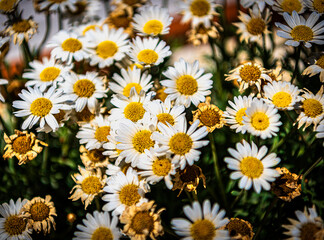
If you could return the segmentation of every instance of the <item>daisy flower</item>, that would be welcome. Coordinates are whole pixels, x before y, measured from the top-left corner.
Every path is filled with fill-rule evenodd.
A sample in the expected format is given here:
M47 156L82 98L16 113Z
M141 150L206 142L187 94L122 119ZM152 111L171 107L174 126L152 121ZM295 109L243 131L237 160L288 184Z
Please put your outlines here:
M161 40L158 38L152 38L150 37L141 39L138 35L136 38L132 40L132 43L130 43L131 49L129 53L128 54L133 62L148 67L154 65L158 65L163 62L165 58L171 55L172 53L169 46L167 46L165 41Z
M71 176L73 180L76 184L72 189L70 193L71 194L73 194L68 198L73 200L74 201L80 199L85 206L85 210L87 208L89 204L91 204L93 200L95 197L103 192L103 190L107 176L105 174L102 178L102 174L99 168L94 171L89 171L79 166L78 167L80 174L76 173Z
M27 221L20 215L22 207L29 201L25 198L22 202L20 198L17 199L16 203L11 199L8 205L8 203L4 203L0 205L0 239L19 240L32 240L31 236L29 235L32 231L31 230L27 228Z
M149 184L155 184L163 179L168 189L172 189L173 185L172 181L171 180L171 175L175 175L176 173L176 167L171 161L173 160L168 156L164 155L160 156L157 155L153 148L152 147L149 151L145 149L145 154L148 156L145 158L137 164L137 168L139 168L139 174L146 179Z
M169 33L170 27L169 27L171 24L173 19L169 14L168 10L160 7L158 6L147 6L142 8L141 7L139 14L135 14L133 18L133 21L134 29L138 31L140 36L141 35L154 35L152 36L160 35L164 35Z
M245 8L250 8L253 4L254 6L254 4L258 6L261 12L262 10L262 13L267 3L270 7L271 6L275 3L274 0L240 0L241 5Z
M250 42L254 42L259 41L263 34L265 35L271 32L266 28L271 20L271 16L269 8L268 10L267 8L264 14L263 18L262 13L260 10L257 6L254 6L253 9L249 9L250 14L246 14L243 12L239 11L241 16L237 17L242 21L237 23L232 23L238 28L237 33L237 34L241 34L240 36L240 40L241 42L245 41L246 43Z
M0 79L0 85L3 85L8 84L8 80L4 79ZM0 91L0 101L5 102L5 100Z
M72 59L78 62L85 59L89 58L89 48L93 46L88 43L84 37L80 36L73 32L69 32L67 31L61 30L51 39L46 47L53 48L50 55L56 59L60 59L62 62L66 62L68 65L72 63Z
M40 10L48 9L50 11L59 11L62 13L66 12L67 9L69 9L72 11L76 11L76 7L75 5L77 2L77 0L62 0L56 1L50 0L46 0L39 4Z
M230 101L228 101L229 106L231 107L226 107L226 112L225 110L224 115L226 119L226 123L229 124L231 129L235 129L236 133L242 132L240 133L245 134L246 130L244 126L243 120L243 116L246 116L246 109L250 107L253 100L253 98L250 94L250 96L243 96L234 97L234 102Z
M311 77L317 74L320 74L320 81L323 82L324 82L324 54L321 54L315 61L315 63L311 65L304 70L302 74L305 75L309 75Z
M239 188L249 190L253 186L255 192L260 193L262 188L268 191L270 190L270 186L269 182L273 182L280 174L277 170L270 168L276 166L280 162L280 158L277 157L275 153L271 153L266 156L268 150L266 146L263 146L259 149L253 141L251 145L243 139L243 143L236 143L236 150L229 147L228 151L232 157L227 157L223 160L227 163L228 168L235 171L229 177L234 180L240 179L239 184Z
M63 76L73 68L73 64L71 65L65 65L55 62L57 61L53 58L47 59L49 58L44 57L41 62L37 60L35 60L29 63L29 66L32 68L27 70L22 76L23 78L30 79L30 80L26 82L25 86L35 86L40 89L41 92L45 91L47 87L52 86L56 87L58 82L62 82L64 80Z
M215 240L230 239L229 234L227 230L220 230L220 228L226 225L229 221L225 216L225 210L220 210L219 206L217 203L212 206L209 200L204 200L202 207L198 201L194 201L191 206L187 205L183 208L183 212L189 220L182 218L176 218L171 220L172 228L175 230L176 234L182 237L181 240L190 239L202 239Z
M154 132L152 135L152 139L158 142L161 146L155 149L158 154L173 154L172 163L177 164L179 163L182 170L186 165L186 163L193 166L194 161L198 161L200 156L201 152L196 150L202 147L208 145L209 141L200 140L208 134L207 128L204 126L198 129L197 129L200 122L201 121L197 120L187 130L187 122L185 118L181 118L177 126L166 125L162 123L158 123L158 128L161 132Z
M255 136L259 136L263 139L270 138L277 135L276 132L279 132L279 127L283 123L279 121L280 119L280 115L274 105L267 104L261 99L256 99L250 104L252 105L245 110L246 116L243 116L243 122L244 126L249 133Z
M102 68L110 66L115 62L113 61L119 61L123 59L130 48L128 39L129 35L124 32L123 28L115 29L109 29L108 25L104 24L101 28L95 28L95 30L91 30L87 32L85 36L88 42L92 45L90 49L90 65L93 66L98 65L99 68Z
M262 82L267 81L272 82L272 78L268 75L268 71L262 67L258 64L253 62L248 62L238 66L238 67L230 71L225 80L228 81L232 81L236 80L239 84L239 89L240 93L244 92L244 90L252 86L256 86L260 93L261 89Z
M58 129L64 126L65 122L69 120L70 116L70 115L72 111L72 106L70 106L71 108L70 110L59 110L59 113L53 115L57 122L58 122L59 126L54 132ZM45 125L43 128L37 127L36 130L38 132L43 132L48 133L53 132L53 130L46 122Z
M131 163L132 167L137 167L137 165L147 157L144 151L149 149L155 145L155 142L153 141L151 136L156 127L157 123L156 122L156 118L151 118L150 113L145 113L143 119L135 123L128 119L123 119L120 123L117 132L116 140L118 143L116 147L123 151L119 155L124 158L126 163Z
M314 12L309 16L307 20L302 16L298 15L297 11L293 11L292 16L285 12L283 16L288 25L289 26L285 25L278 22L275 23L276 26L282 29L277 31L277 36L288 39L284 44L295 47L299 46L302 41L306 48L310 48L313 43L320 45L324 44L323 36L324 28L323 29L324 24L324 20L316 24L321 15Z
M115 82L109 82L109 86L110 90L117 94L121 94L127 97L131 96L130 95L130 92L132 88L136 88L135 89L138 95L142 89L144 92L148 92L148 90L152 88L153 84L151 80L152 76L146 73L141 73L141 70L139 69L135 66L133 69L129 68L127 70L123 69L121 69L121 75L115 73L112 78Z
M165 92L171 100L176 100L175 103L177 105L183 105L188 108L192 102L196 106L201 102L205 102L205 96L212 94L210 90L213 86L212 75L211 73L204 74L204 69L199 68L199 63L196 59L193 64L188 63L182 58L180 58L179 62L175 62L174 67L170 67L162 74L168 78L160 82L162 86L166 87Z
M322 86L316 95L315 95L308 90L306 88L303 92L305 93L302 96L304 100L302 100L301 107L301 112L297 119L298 123L298 128L299 128L305 124L305 125L303 129L304 131L309 125L314 124L314 130L316 129L317 125L324 117L324 97L323 93L324 87Z
M107 138L110 133L111 129L111 123L112 122L108 121L108 116L106 116L98 115L91 122L82 126L76 135L77 136L75 137L80 139L80 144L86 144L86 149L90 150L94 149L98 149L102 147L104 143L108 142L108 138Z
M180 119L184 117L185 115L185 107L182 105L178 105L172 106L170 97L169 99L168 97L163 103L161 100L154 100L148 103L145 107L146 111L150 113L153 116L157 118L158 122L165 124L169 123L169 124L173 126L179 124Z
M108 178L104 190L107 194L102 197L103 201L109 202L103 206L103 211L113 211L112 214L113 216L122 214L126 207L131 207L129 206L135 205L140 206L143 202L147 202L147 198L144 198L144 194L148 191L146 184L144 180L139 180L137 172L130 167L125 174L121 171L114 175Z
M315 206L311 207L313 208L308 208L308 212L306 206L303 212L299 210L295 211L295 214L297 218L297 220L289 218L288 219L290 223L290 225L283 225L282 227L286 229L287 230L284 234L290 237L289 239L299 240L303 240L305 237L303 236L307 236L311 239L312 238L317 240L316 235L318 232L319 238L317 239L320 239L321 233L324 229L323 221L316 211Z
M280 81L280 82L273 81L273 82L268 84L264 86L263 91L264 89L264 97L268 98L263 100L268 103L272 103L277 109L282 110L293 110L295 107L296 103L302 100L302 97L299 96L300 91L297 86L294 85L289 82L284 82Z
M217 14L215 11L216 6L217 6L214 2L214 0L192 0L185 2L181 2L181 7L183 10L182 12L183 16L181 21L184 23L191 22L191 23L192 29L200 24L202 24L207 28L211 26L211 22L213 19Z
M305 0L306 7L307 6L310 10L312 12L316 12L320 14L323 14L324 12L324 8L323 1L321 0Z
M48 88L48 91L43 93L36 87L33 88L27 87L27 90L23 89L18 95L23 101L19 100L13 101L13 107L19 109L19 110L13 113L17 117L23 117L28 116L28 118L24 121L22 125L22 129L31 128L38 122L42 129L46 123L55 131L59 127L58 123L53 114L58 114L62 110L69 110L70 106L64 103L68 100L67 95L63 95L63 90L55 90L55 87Z
M4 33L9 35L12 36L14 44L18 44L21 45L24 40L28 42L28 40L32 38L32 37L37 31L38 26L37 23L30 19L22 19L13 23L11 26L7 27Z
M98 99L102 98L107 97L106 92L108 92L104 85L104 77L98 76L98 72L88 72L84 75L78 75L73 72L69 72L69 74L65 75L65 82L62 83L60 87L64 92L68 99L75 102L75 111L80 112L87 106L89 110L93 113L95 111L98 104Z
M304 0L276 0L272 8L274 8L272 9L280 14L282 14L285 12L292 14L293 11L295 11L299 14L302 14L306 9L306 5Z
M120 154L122 151L122 150L117 148L117 144L119 144L120 143L116 140L117 134L117 133L115 129L114 128L111 132L110 130L110 135L107 136L108 140L108 142L103 144L103 148L106 150L103 153L103 155L105 155L109 156L110 159L114 159L116 167L117 166L118 166L124 158L123 156L120 156Z
M79 224L75 227L79 230L74 233L75 237L74 236L73 240L82 240L103 239L101 238L115 240L120 238L121 234L117 226L118 222L118 218L116 216L110 217L109 212L102 212L94 211L93 214L87 213L86 215L86 219L83 219L83 225Z
M97 168L101 168L106 167L109 163L109 157L104 155L103 152L104 154L105 149L101 148L97 149L87 150L82 144L79 149L81 159L83 164L87 170L93 170Z

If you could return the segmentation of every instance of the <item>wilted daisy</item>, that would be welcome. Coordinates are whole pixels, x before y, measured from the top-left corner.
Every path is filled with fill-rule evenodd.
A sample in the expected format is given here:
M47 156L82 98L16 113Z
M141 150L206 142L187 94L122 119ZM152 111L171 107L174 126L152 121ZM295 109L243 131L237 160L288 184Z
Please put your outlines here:
M305 75L310 75L310 77L311 77L317 74L321 74L320 75L319 77L321 82L324 82L324 54L321 54L315 61L315 63L311 65L304 70L302 74Z
M239 91L242 93L246 89L252 86L256 86L259 92L261 91L261 86L263 81L267 81L271 82L272 81L271 77L267 74L269 72L258 64L253 62L247 62L230 71L225 80L228 81L236 80L239 84Z
M302 14L306 9L305 1L303 0L275 0L275 2L273 6L273 10L279 13L279 14L283 14L285 12L292 14L293 11L295 11L299 14Z
M77 2L77 0L44 0L39 6L41 11L42 10L47 9L50 11L59 11L62 13L66 12L68 8L69 9L72 11L74 11L76 10L76 6L75 5Z
M83 219L83 225L79 224L75 227L79 230L74 233L75 237L74 236L73 240L96 240L103 239L112 240L116 240L120 238L121 234L117 226L118 222L118 218L116 216L110 217L109 212L102 212L94 211L93 214L87 213L86 218L87 219Z
M9 13L13 11L16 7L20 1L21 0L1 0L0 3L0 13Z
M27 90L23 89L21 93L17 95L24 101L19 100L13 101L13 107L19 109L19 110L13 113L17 117L23 117L28 116L28 118L24 121L22 125L22 129L32 128L38 121L41 128L43 128L46 122L54 131L59 127L58 123L53 114L58 114L62 110L69 110L70 106L64 103L68 100L67 99L66 95L62 95L64 91L60 90L55 90L55 87L51 87L47 91L43 93L36 87L33 88L27 87Z
M229 220L225 218L225 210L220 210L219 206L217 203L212 206L209 200L204 200L202 207L199 202L195 201L191 204L193 206L187 205L183 208L183 212L189 220L182 218L175 218L171 220L172 227L175 231L177 235L181 236L183 240L188 239L203 240L201 239L215 240L230 239L229 234L227 230L220 230L220 228L227 224Z
M56 59L60 59L62 62L66 62L66 64L71 64L73 59L74 60L78 62L82 60L87 59L89 56L89 49L92 45L89 44L83 36L80 36L73 32L65 31L66 30L61 30L48 42L47 47L52 48L53 48L50 55Z
M109 90L105 88L104 83L104 77L98 76L98 72L86 72L86 75L80 74L75 74L74 72L70 72L69 74L65 76L65 81L61 84L60 88L64 91L66 97L71 101L75 101L75 111L80 112L87 106L89 110L93 113L95 111L98 104L98 99L106 97L106 92Z
M289 26L285 25L278 22L275 23L276 26L282 29L277 31L277 35L283 38L289 39L284 44L295 47L299 46L302 41L306 48L310 48L313 43L320 45L324 44L323 35L324 30L323 26L324 24L324 20L316 24L321 15L314 12L309 16L307 20L302 16L295 11L293 11L292 16L285 12L283 16L288 25Z
M266 9L265 13L263 18L262 13L260 10L256 5L253 9L249 9L249 14L244 14L246 13L240 11L240 15L238 18L242 21L237 23L233 23L237 28L238 26L237 34L241 34L240 37L240 41L242 42L244 41L248 43L249 42L254 42L259 41L263 34L264 35L269 33L269 30L267 29L268 25L271 20L270 10Z
M132 16L134 15L134 11L147 3L148 0L112 0L112 5L115 5L116 7L117 8L128 13L128 14Z
M182 12L183 16L181 22L185 23L190 21L193 28L194 27L195 27L201 23L206 27L210 27L211 26L211 22L213 19L217 14L215 10L216 6L215 1L213 0L192 0L185 2L181 2L181 8L183 9Z
M89 204L91 204L94 198L98 195L103 192L103 187L104 187L107 176L105 174L102 178L102 174L99 168L94 171L89 171L79 166L78 168L80 173L81 174L77 173L73 174L72 178L76 184L72 189L70 193L71 194L73 194L68 198L73 200L74 201L80 199L85 206L85 210L87 208Z
M24 40L28 42L28 40L32 38L32 37L37 31L37 27L38 27L37 23L30 19L22 19L13 23L13 24L6 28L5 33L7 33L11 36L12 36L14 44L17 44L17 42L20 46Z
M300 240L306 239L305 235L306 237L307 235L307 239L323 239L318 236L318 238L316 238L316 234L319 233L324 229L323 221L316 211L315 206L311 207L313 208L308 208L308 212L306 206L303 212L299 210L295 211L295 214L297 218L297 220L289 218L288 219L290 223L290 225L283 225L282 227L286 229L286 230L289 230L283 233L291 238L287 238L289 239Z
M229 232L231 239L237 239L248 240L252 240L254 235L253 228L251 224L247 221L239 218L231 218L224 228L225 229Z
M144 194L148 191L146 184L144 180L139 180L137 172L130 167L125 174L121 171L114 175L108 178L104 190L106 194L101 198L108 203L103 206L103 211L113 211L111 215L118 215L122 214L126 207L131 207L129 206L135 205L140 206L143 202L147 202L147 198L144 198Z
M160 209L155 213L156 204L155 206L153 200L147 203L143 203L139 206L133 205L125 209L125 210L120 217L120 223L124 224L123 233L127 235L132 240L146 239L148 236L151 239L157 239L155 238L164 234L164 233L161 221L160 215L164 209Z
M197 60L192 64L188 63L181 57L180 60L174 63L174 67L170 67L162 74L168 78L160 82L164 86L166 87L165 92L171 100L175 100L175 105L183 105L188 108L192 102L196 106L201 102L205 101L205 96L212 94L210 90L213 86L212 75L213 74L209 73L204 74L204 69L199 68L199 63Z
M281 110L293 110L295 107L296 103L302 100L302 97L299 96L300 91L297 86L294 85L289 82L279 82L273 81L273 82L266 85L263 90L264 90L264 97L268 98L263 100L266 102L271 103L278 109Z
M25 198L22 202L20 198L18 198L16 202L16 203L11 199L8 205L8 203L3 203L0 207L0 239L15 239L19 240L21 239L28 240L32 240L32 239L29 234L31 234L32 231L27 227L27 221L22 217L21 212L22 207L29 201Z
M320 13L318 14L323 14L324 12L324 5L322 0L306 0L304 1L306 5L310 10L310 11Z
M50 195L46 195L45 199L40 197L35 197L24 205L21 211L23 212L23 217L27 219L27 223L28 227L32 228L37 232L43 231L44 233L45 234L50 233L51 228L51 224L53 227L55 231L55 222L53 216L57 216L56 211L54 204L51 200L51 196Z
M35 60L29 63L29 66L32 68L27 70L22 76L24 78L29 79L29 81L27 81L25 85L28 86L35 86L40 89L40 91L44 92L46 88L50 86L54 86L56 87L58 82L60 82L64 80L63 76L73 68L73 65L64 65L56 62L54 58L47 59L49 58L44 57L41 62L37 60Z
M87 150L97 149L101 148L105 142L108 142L108 138L107 138L110 133L111 129L111 124L109 120L108 122L108 116L97 115L90 123L89 123L82 126L78 132L76 136L76 137L80 139L80 144L86 144L85 146Z
M250 107L253 100L253 98L250 94L250 96L243 96L234 97L234 102L228 100L228 104L232 107L226 107L226 112L225 110L224 115L226 119L226 123L229 124L231 129L235 129L236 133L242 132L240 133L244 134L246 131L246 127L245 129L243 121L243 116L246 116L246 109Z
M161 132L154 132L152 135L152 139L158 142L162 146L156 148L156 152L160 154L167 153L173 154L172 163L176 164L180 164L181 169L185 169L184 168L188 162L189 165L193 165L194 161L198 161L200 156L201 152L196 150L206 145L210 142L206 140L200 140L208 134L207 128L205 126L198 128L200 121L196 120L187 130L187 122L185 118L181 118L177 126L166 125L162 123L158 123L158 128Z
M152 37L140 39L142 38L137 36L136 38L132 40L132 43L130 43L131 49L129 53L128 53L132 61L136 63L141 65L146 66L158 65L163 62L165 58L171 55L172 53L169 46L167 46L165 41L161 40L158 38L150 38Z
M138 31L140 36L141 35L154 35L152 36L160 35L164 35L169 33L170 25L173 19L169 14L168 10L164 8L162 8L158 6L147 6L142 8L141 7L139 14L135 14L133 18L134 24L133 22L134 28L134 29Z
M106 167L109 163L109 157L104 155L103 152L104 154L105 149L101 148L97 149L88 150L82 145L81 145L79 150L80 152L80 157L82 161L83 164L87 170L92 170L97 168Z
M263 139L270 138L277 135L276 132L279 132L279 126L283 125L280 121L280 115L274 105L267 104L261 99L255 99L251 104L251 106L246 109L246 116L243 116L243 123L247 131L251 134L255 136L259 136Z
M245 8L250 8L253 4L254 6L254 4L258 6L261 11L263 11L267 3L270 7L271 6L275 3L274 0L240 0L241 5Z
M0 85L3 85L8 84L8 80L4 79L0 79ZM5 100L0 91L0 101L5 102Z
M129 43L128 39L129 35L125 33L122 28L117 29L109 29L108 25L104 24L101 28L96 28L95 30L91 30L86 33L86 38L88 42L92 45L90 49L90 65L93 66L98 65L99 68L103 68L112 65L115 61L119 61L124 58L126 54L129 50Z
M134 35L133 26L133 22L132 24L133 18L133 14L123 10L122 8L117 8L113 10L112 10L104 21L104 23L108 25L111 28L116 28L114 29L123 28L124 32L132 36Z
M229 165L226 166L230 169L235 171L230 175L231 179L240 179L239 184L239 188L249 190L253 186L255 192L260 193L262 188L266 190L270 190L270 186L269 182L273 182L280 174L277 170L271 168L280 163L280 158L277 157L275 153L271 153L266 156L268 149L266 146L263 146L259 149L253 141L250 146L250 144L244 140L242 141L244 142L236 144L236 149L229 148L228 151L232 157L227 157L223 160Z
M144 92L148 92L148 90L152 88L153 85L151 80L152 76L149 74L140 72L142 71L135 66L133 69L129 68L127 70L123 69L121 69L121 75L115 73L112 78L115 82L109 82L109 86L110 90L117 94L121 94L127 97L131 96L130 95L130 92L132 88L136 88L135 89L138 95L142 89Z
M215 21L213 22L211 22L211 26L207 28L202 24L200 24L194 28L190 29L186 34L188 37L187 41L191 43L195 46L198 46L202 44L207 44L209 39L209 38L214 39L219 38L220 35L218 29L218 28L221 29L223 28Z
M18 163L19 165L27 163L27 162L32 160L37 157L38 154L43 150L43 146L48 146L48 144L41 141L37 139L34 133L30 133L30 134L26 131L21 132L21 131L15 129L15 134L12 135L8 137L5 132L4 134L4 138L6 145L4 148L5 152L3 156L4 159L11 158L15 156L16 156L19 161Z
M318 123L323 119L324 115L324 95L323 93L324 87L322 86L315 96L313 93L306 89L303 91L304 93L302 96L304 99L301 104L301 112L297 119L298 123L298 128L302 127L305 123L305 125L303 129L304 131L309 125L314 124L314 130L315 130Z

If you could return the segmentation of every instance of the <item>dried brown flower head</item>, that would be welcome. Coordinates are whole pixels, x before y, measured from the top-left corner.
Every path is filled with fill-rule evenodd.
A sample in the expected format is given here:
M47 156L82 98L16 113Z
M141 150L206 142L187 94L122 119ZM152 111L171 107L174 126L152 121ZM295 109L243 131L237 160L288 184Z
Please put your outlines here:
M220 38L219 37L220 35L218 29L221 29L221 27L216 21L210 23L213 24L209 27L207 29L204 24L200 24L196 27L192 29L191 29L186 33L188 37L188 42L192 43L194 46L198 46L202 44L207 44L209 39L209 38L214 39Z
M252 240L253 236L254 236L253 229L252 225L249 222L239 218L231 218L229 223L223 228L227 230L228 230L230 235L231 239L248 240Z
M5 33L10 35L11 36L12 36L14 44L17 44L17 42L20 46L24 40L28 42L28 41L37 31L38 26L37 23L30 19L22 19L15 22L11 25L5 30Z
M79 150L81 154L80 156L82 161L82 162L86 168L87 169L89 170L101 167L105 167L108 165L109 161L109 157L105 155L103 155L103 152L106 151L102 148L98 149L88 150L82 145L81 145Z
M119 8L117 8L109 14L109 16L105 19L104 24L109 24L107 25L111 28L119 29L117 28L124 28L124 32L130 35L131 36L133 36L134 32L133 33L132 19L132 15L130 15L125 9Z

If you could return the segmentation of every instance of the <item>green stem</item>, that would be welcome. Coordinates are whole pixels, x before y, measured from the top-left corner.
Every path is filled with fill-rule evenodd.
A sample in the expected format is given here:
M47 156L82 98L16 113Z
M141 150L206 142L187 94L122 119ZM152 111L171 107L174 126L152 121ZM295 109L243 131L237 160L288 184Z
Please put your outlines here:
M9 131L7 127L5 122L1 116L0 114L0 126L1 126L4 128L0 130L4 130L2 131L7 134L9 137L9 134L10 136Z
M196 191L192 191L193 198L195 201L199 201L198 200L197 192Z
M299 70L298 62L300 57L301 49L301 45L299 45L298 48L295 48L295 52L294 57L296 61L295 63L295 67L291 81L292 82L294 82L295 77L296 77Z
M270 151L271 152L273 152L284 143L285 143L288 138L297 130L297 126L296 126L287 134L286 135L286 136L279 141L276 145L273 145Z
M43 160L42 164L41 171L44 176L46 176L47 171L48 155L48 147L43 147L45 148L43 152ZM49 137L47 133L45 133L45 144L46 142L49 146Z
M58 8L58 22L59 30L62 30L63 28L62 14L60 8Z
M302 140L305 145L305 146L309 147L309 145L304 137L302 133L301 134L299 130L297 131L300 136L301 136ZM289 111L284 111L286 116L287 116L290 121L292 124L293 126L295 123L295 122L292 118L288 112Z
M266 68L270 67L268 65L268 59L269 61L268 57L268 53L266 49L266 43L265 34L262 34L263 48L263 64L265 68Z
M39 46L38 50L37 51L37 56L38 56L43 46L47 40L48 38L51 27L50 20L50 16L51 16L48 11L46 14L46 31L43 39Z
M99 211L101 211L100 203L98 197L95 197L96 210L97 209Z
M233 208L244 193L245 191L246 190L242 189L239 194L238 194L233 202L230 207L230 208L232 212Z
M302 189L304 190L306 189L305 184L305 180L307 175L320 163L323 159L321 156L316 162L309 167L303 175L301 185L302 185Z
M32 55L27 41L24 39L22 43L22 46L24 50L26 62L26 64L27 66L29 62L33 60L33 56Z
M190 193L189 195L189 191L188 193L186 190L184 190L188 198L191 203L193 202L193 198L192 200Z
M257 238L261 231L263 227L268 216L273 208L276 204L278 200L277 196L276 198L274 198L272 202L267 209L265 213L260 222L260 224L258 228L255 236L254 239L258 239Z

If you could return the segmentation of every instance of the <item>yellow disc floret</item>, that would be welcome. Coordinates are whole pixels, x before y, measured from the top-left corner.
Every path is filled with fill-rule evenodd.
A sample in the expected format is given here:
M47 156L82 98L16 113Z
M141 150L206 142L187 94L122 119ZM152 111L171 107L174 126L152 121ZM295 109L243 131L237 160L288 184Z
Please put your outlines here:
M261 18L253 18L248 22L246 27L248 32L253 35L259 35L263 33L266 27L266 25L265 21Z
M240 108L242 109L238 110L235 116L235 118L236 122L240 125L243 125L243 116L246 116L246 112L245 112L247 108Z
M324 69L324 55L322 55L316 60L315 64L323 69Z
M307 99L303 101L303 105L302 105L305 115L308 117L314 118L322 114L323 112L323 107L321 103L318 100L314 99Z
M292 98L290 94L286 92L279 92L275 94L274 94L272 98L272 101L275 106L280 108L284 108L288 107L291 103L292 102Z
M257 130L263 131L264 130L268 128L270 124L269 118L265 113L261 112L255 112L251 118L251 123L253 127Z
M298 0L283 0L281 4L281 9L282 7L283 12L289 12L287 13L292 14L293 11L296 11L297 13L302 9L302 5L300 1Z
M49 99L45 98L38 98L32 102L30 106L30 111L33 115L41 117L44 117L49 114L53 106L52 102Z
M92 96L94 94L95 90L95 84L91 81L87 79L81 79L74 83L73 88L74 93L80 97L84 97L88 98Z
M107 41L100 42L97 47L96 50L96 54L100 57L105 59L111 57L113 57L116 53L118 51L118 47L116 43L112 41L106 40Z
M159 159L154 161L152 165L152 169L154 174L158 176L167 176L169 173L171 169L171 163L169 159L163 158L165 159Z
M173 126L175 122L173 116L171 114L167 113L161 113L157 115L158 121L166 125L168 124L166 123L168 123Z
M185 133L175 133L171 138L169 142L169 146L171 151L175 154L180 155L184 155L190 151L192 147L193 143L193 142L190 136Z
M313 6L315 10L319 13L324 13L324 0L314 0L313 2Z
M133 87L134 87L137 93L139 94L142 89L141 85L137 83L129 83L124 87L123 91L123 95L127 97L131 96L130 95L130 92Z
M261 78L261 71L259 67L254 65L252 65L246 64L248 65L244 65L240 70L240 77L241 77L243 81L248 82L254 82Z
M46 68L41 72L39 76L41 81L46 82L52 81L56 79L60 74L61 70L59 68L55 67L48 67Z
M211 8L210 3L206 0L194 0L190 5L190 10L192 14L192 15L200 17L204 16L208 14Z
M31 206L29 211L31 215L31 219L35 221L42 221L48 218L49 217L50 209L44 202L36 202Z
M197 80L190 75L184 75L180 77L176 80L176 87L179 92L184 95L192 95L197 92L198 88L198 85Z
M7 234L9 234L9 236L13 236L22 234L26 229L26 223L22 217L18 217L17 215L11 215L5 220L4 225L4 229Z
M199 119L204 126L211 127L215 126L215 125L220 123L220 121L221 117L220 112L215 109L207 109L203 111L202 111L199 117Z
M17 1L18 0L0 0L0 11L7 12L11 11L15 5Z
M204 219L200 219L202 220L197 220L191 225L190 230L191 235L194 240L211 240L215 238L216 232L215 226L210 220Z
M135 214L131 221L131 225L130 228L134 230L136 233L137 234L143 234L144 231L152 232L152 231L154 228L154 220L152 216L150 215L148 211L140 211Z
M110 229L106 227L98 227L93 233L91 237L91 240L113 240L113 235Z
M154 142L151 138L151 136L152 132L148 130L139 130L134 136L132 140L132 142L134 149L140 153L143 153L145 149L149 149L154 146Z
M102 184L99 179L98 177L94 176L89 176L84 179L81 184L81 189L82 187L83 192L89 195L91 194L95 194L99 193L102 188L103 188Z
M121 190L120 189L119 198L121 203L127 206L130 206L135 204L138 203L141 198L140 194L138 192L138 186L134 184L129 184L124 186L123 186Z
M159 56L158 55L154 50L149 49L145 49L145 50L140 51L137 56L137 57L139 61L144 63L145 64L149 64L147 65L153 64L157 61Z
M22 136L20 136L15 139L12 144L13 151L20 154L25 154L29 151L31 150L31 138L24 135Z
M163 29L163 25L161 21L157 20L148 20L150 21L146 22L143 28L143 32L147 34L151 34L156 35L161 33Z
M107 136L109 135L110 131L110 126L101 126L103 127L98 127L95 132L95 139L96 139L100 142L106 142L108 141Z
M28 31L31 27L31 26L28 20L22 20L19 22L17 22L12 25L13 30L18 33L24 33Z
M82 48L82 44L78 39L74 38L69 38L65 40L64 41L61 46L64 51L73 52L73 53L80 50Z
M264 168L262 162L258 159L254 157L246 157L244 158L243 158L240 164L240 167L242 174L247 176L250 178L259 178L263 172Z
M124 112L125 118L132 120L130 121L136 122L144 117L145 110L142 103L136 102L131 102L125 107Z
M313 30L309 27L304 25L299 25L295 27L291 30L291 37L296 41L302 41L307 42L312 40L314 35L314 34Z

